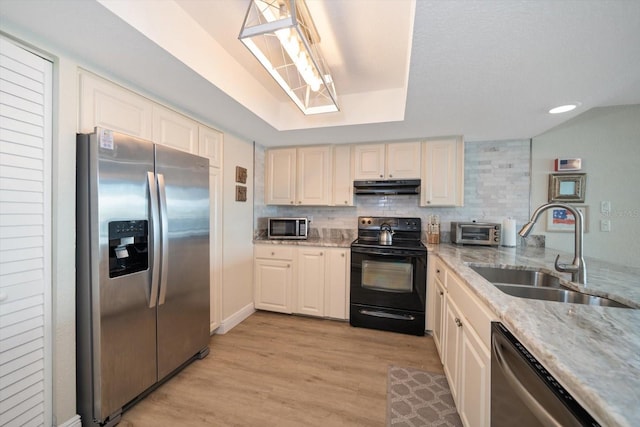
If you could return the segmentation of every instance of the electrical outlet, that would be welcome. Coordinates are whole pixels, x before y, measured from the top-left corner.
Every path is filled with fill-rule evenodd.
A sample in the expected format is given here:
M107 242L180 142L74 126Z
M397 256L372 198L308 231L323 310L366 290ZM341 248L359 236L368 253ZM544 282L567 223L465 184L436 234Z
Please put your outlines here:
M602 214L609 215L611 212L611 202L609 201L601 201L601 209L600 209Z
M603 232L610 232L611 230L611 221L607 219L604 219L600 220L600 231Z

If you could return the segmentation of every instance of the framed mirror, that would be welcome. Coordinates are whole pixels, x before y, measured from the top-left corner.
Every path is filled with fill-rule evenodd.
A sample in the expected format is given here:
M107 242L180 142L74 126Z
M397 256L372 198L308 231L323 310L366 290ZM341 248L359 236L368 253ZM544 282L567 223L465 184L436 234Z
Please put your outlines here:
M563 173L561 174L549 174L549 181L548 202L563 202L584 203L585 199L586 179L586 173L568 174Z

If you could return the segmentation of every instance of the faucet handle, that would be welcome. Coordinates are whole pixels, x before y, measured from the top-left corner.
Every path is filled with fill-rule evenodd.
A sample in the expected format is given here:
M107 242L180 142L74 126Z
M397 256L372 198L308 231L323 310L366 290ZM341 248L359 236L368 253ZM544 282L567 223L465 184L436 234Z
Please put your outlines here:
M578 271L579 267L573 264L571 264L559 263L560 254L558 254L555 260L555 269L560 272L573 272Z

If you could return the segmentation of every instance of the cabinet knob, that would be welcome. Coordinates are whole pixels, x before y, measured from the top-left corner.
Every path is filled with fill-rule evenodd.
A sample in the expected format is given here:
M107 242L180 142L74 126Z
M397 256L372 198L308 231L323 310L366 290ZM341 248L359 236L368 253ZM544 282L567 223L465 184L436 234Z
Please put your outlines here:
M379 175L380 178L384 178L383 177L382 173L381 175Z
M425 203L429 204L432 202L429 200Z
M298 204L301 204L301 201L298 201Z
M290 201L290 204L294 204L294 201Z
M445 292L441 291L439 292L440 296L443 296L445 294L443 293Z
M392 178L393 176L394 175L390 174L389 177Z
M344 200L346 201L344 201L345 205L348 204L348 201Z
M440 271L438 268L436 271L439 275Z
M462 323L459 318L456 317L455 320L455 322L458 327L462 327Z
M288 265L285 267L290 268L290 264L286 264Z
M344 259L345 255L344 252L343 254L342 252L341 257L343 257Z
M271 255L274 256L275 254L275 252L271 252Z

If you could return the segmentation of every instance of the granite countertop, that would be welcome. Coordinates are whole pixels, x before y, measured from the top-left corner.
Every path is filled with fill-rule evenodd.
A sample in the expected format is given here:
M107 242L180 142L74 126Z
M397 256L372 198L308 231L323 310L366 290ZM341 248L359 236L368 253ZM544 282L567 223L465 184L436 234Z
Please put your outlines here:
M570 282L570 275L556 272L554 268L555 256L560 252L561 260L572 261L573 255L549 248L533 248L529 247L507 248L473 247L442 244L428 246L429 251L436 254L466 282L471 290L495 312L496 316L588 411L604 426L636 426L640 424L640 310L572 304L517 298L503 293L471 269L468 265L485 265L507 267L534 267L567 279L564 284L584 292L613 299L634 307L640 307L640 269L617 265L586 258L587 272L587 286Z
M349 248L354 239L350 237L310 237L305 240L272 240L265 238L257 238L253 240L253 243L260 244L288 245L305 246L334 247Z

